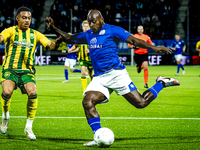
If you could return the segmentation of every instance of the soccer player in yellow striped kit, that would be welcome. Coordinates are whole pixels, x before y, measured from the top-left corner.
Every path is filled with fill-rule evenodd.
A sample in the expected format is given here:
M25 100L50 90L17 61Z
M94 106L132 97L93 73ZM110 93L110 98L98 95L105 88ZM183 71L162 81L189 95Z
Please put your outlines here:
M88 69L88 75L90 76L90 80L92 80L93 76L93 69L89 53L89 48L87 44L75 44L72 48L72 49L76 50L72 52L77 52L79 51L78 57L79 59L79 65L81 69L81 85L82 83L83 93L86 89L87 85L87 81L86 74ZM82 23L82 28L83 32L85 32L89 30L90 29L89 24L87 20L84 20Z
M10 116L9 111L11 101L11 97L14 89L20 88L23 94L27 94L28 98L27 107L27 121L26 126L24 131L27 136L30 140L34 140L37 138L32 131L32 125L36 112L38 100L37 98L36 85L35 73L34 64L35 59L34 56L36 45L39 44L43 46L48 49L56 49L59 44L59 38L54 41L56 42L51 42L49 39L39 32L30 28L29 28L31 21L32 16L29 8L25 7L20 7L16 13L16 20L18 21L18 25L10 27L6 29L0 33L0 43L5 43L5 58L2 67L1 81L2 91L1 97L2 111L3 115L2 116L2 120L0 130L2 134L6 134L7 130Z

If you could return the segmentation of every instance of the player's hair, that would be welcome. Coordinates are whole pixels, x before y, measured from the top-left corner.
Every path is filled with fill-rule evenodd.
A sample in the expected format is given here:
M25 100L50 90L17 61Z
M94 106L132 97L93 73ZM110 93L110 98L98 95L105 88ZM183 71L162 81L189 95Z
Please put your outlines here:
M31 12L29 8L25 7L21 7L19 8L18 8L16 12L16 17L19 13L20 15L20 12L25 11Z
M142 27L143 29L143 27L144 26L140 25L136 28Z
M89 24L87 20L84 20L82 23L82 28L84 24Z

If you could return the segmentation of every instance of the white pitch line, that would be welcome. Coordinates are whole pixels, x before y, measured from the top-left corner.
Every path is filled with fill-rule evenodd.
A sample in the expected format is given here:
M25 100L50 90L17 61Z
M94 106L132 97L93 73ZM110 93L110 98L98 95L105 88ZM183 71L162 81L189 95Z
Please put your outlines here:
M135 120L133 119L138 120L200 120L200 118L147 118L143 117L145 118L141 117L101 117L101 119L120 119L118 120L123 119L127 119L132 120L130 119ZM55 119L86 119L86 117L52 117L38 116L34 117L40 119L41 119L45 118L43 119L47 118L45 119L52 119L50 118ZM25 116L10 116L10 118L28 118Z

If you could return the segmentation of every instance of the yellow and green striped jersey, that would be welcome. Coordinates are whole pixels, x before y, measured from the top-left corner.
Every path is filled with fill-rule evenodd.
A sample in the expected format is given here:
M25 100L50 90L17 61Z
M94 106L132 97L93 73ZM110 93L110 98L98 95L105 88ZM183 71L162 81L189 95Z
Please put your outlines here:
M34 71L32 69L35 63L35 59L34 55L36 46L38 44L42 45L45 47L47 46L49 42L52 42L50 40L41 33L37 31L30 28L24 32L18 28L17 24L16 26L10 27L1 32L0 35L2 35L4 39L5 47L5 58L2 66L4 70L5 69L28 69L32 71Z
M80 44L82 45L78 45L79 49L79 55L78 53L79 59L79 60L90 61L91 61L89 54L89 53L86 52L85 49L89 49L89 46L85 44Z
M196 45L196 48L200 49L200 41L198 41ZM200 57L200 53L199 51L199 55Z

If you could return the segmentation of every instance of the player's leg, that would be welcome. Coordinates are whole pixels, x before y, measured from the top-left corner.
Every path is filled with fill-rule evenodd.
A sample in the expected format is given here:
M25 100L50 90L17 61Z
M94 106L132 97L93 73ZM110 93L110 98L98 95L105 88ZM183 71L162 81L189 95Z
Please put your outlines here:
M100 103L104 103L108 102L108 100L110 96L111 90L110 91L105 87L103 85L98 82L103 80L96 79L99 77L94 77L93 79L88 86L84 94L84 97L82 103L85 113L88 123L94 133L100 128L101 128L100 117L100 116L95 106ZM96 145L96 142L94 140L90 142L84 144L84 146L92 146Z
M147 88L148 88L148 78L149 74L148 69L148 61L145 61L141 64L143 65L144 73L144 80L145 84L144 87Z
M156 80L156 84L154 85L150 88L141 94L137 91L139 90L135 90L123 95L124 98L130 103L137 108L143 108L149 105L157 96L160 91L165 87L173 86L177 86L180 85L180 82L177 80L173 78L169 78L161 77L159 76Z
M69 82L68 77L68 71L69 63L67 58L66 57L65 64L64 72L65 76L65 80L63 81L62 82L62 83L66 83Z
M134 57L135 62L137 65L136 64L137 70L137 72L140 73L142 68L141 67L142 63L141 58L139 54L135 54Z
M183 72L184 75L185 73L185 69L181 63L180 61L180 68L182 68ZM182 54L181 56L181 53L179 57L181 58L179 58L181 62Z
M90 76L90 81L92 81L93 77L93 67L91 63L92 62L89 62L87 67L89 78Z
M27 121L26 126L24 131L26 135L27 135L30 140L35 140L36 138L32 131L32 127L33 121L35 117L37 106L38 101L37 97L36 88L36 84L32 82L29 82L24 85L24 86L28 96L27 109Z
M11 100L11 96L15 87L15 82L14 82L10 80L5 80L1 83L2 87L1 101L2 109L2 119L1 126L0 130L1 128L1 133L4 134L7 132L8 125L10 116L9 111Z
M180 68L181 64L180 66L180 61L177 61L177 71L176 75L179 75Z
M86 90L87 84L87 80L86 76L87 68L86 66L81 66L81 82L83 90L84 92Z
M79 69L75 69L76 63L76 59L70 59L70 71L76 73L81 73L81 70Z

